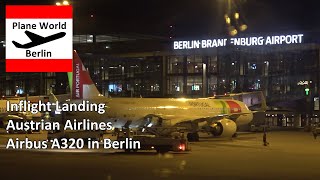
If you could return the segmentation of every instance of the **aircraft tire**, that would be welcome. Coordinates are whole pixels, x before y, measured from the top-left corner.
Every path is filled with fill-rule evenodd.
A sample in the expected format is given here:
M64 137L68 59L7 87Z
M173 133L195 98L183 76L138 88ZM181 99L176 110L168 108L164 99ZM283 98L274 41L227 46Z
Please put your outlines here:
M239 134L235 133L231 136L234 138L238 137L238 135Z
M187 134L187 138L189 142L195 142L199 141L199 136L197 132L195 133L189 133Z

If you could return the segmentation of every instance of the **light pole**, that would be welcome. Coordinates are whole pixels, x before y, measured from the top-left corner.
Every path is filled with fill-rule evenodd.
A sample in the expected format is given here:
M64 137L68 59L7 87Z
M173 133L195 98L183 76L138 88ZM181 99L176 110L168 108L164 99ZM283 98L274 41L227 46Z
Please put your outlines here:
M60 2L56 2L57 7L58 6L61 6L66 5L64 6L69 5L71 4L69 2L65 0L66 1Z
M240 2L236 2L232 0L227 0L226 9L226 13L224 17L227 28L229 35L233 36L237 35L239 31L245 31L248 27L245 23L245 19L243 15L243 14L240 13L239 4L241 1Z

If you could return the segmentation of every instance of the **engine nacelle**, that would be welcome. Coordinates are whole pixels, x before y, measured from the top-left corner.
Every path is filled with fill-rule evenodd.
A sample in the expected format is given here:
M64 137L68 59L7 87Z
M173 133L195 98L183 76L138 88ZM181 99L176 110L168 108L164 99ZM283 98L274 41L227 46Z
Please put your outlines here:
M215 136L227 137L231 137L236 133L237 127L236 123L233 121L229 119L222 119L210 125L210 129L211 133Z
M252 113L248 113L246 114L240 115L235 121L238 126L241 125L245 125L249 124L252 120L253 119L253 115Z

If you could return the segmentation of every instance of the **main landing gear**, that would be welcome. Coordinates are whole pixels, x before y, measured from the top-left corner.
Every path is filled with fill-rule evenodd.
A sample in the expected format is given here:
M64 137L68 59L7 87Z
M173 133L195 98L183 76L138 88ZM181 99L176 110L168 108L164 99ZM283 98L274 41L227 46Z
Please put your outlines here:
M195 142L199 141L199 136L197 132L193 133L189 133L187 134L187 138L189 142Z

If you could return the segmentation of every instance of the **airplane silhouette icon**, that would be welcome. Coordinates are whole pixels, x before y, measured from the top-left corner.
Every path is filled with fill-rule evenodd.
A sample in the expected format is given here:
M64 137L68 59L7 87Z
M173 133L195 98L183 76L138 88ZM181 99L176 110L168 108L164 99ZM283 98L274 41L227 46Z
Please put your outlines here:
M31 42L28 43L23 45L19 43L15 42L17 41L12 41L13 44L18 48L26 49L34 47L51 41L62 38L63 37L67 34L64 32L57 33L46 37L42 37L42 36L36 34L29 31L25 31L25 34L30 38Z

